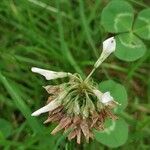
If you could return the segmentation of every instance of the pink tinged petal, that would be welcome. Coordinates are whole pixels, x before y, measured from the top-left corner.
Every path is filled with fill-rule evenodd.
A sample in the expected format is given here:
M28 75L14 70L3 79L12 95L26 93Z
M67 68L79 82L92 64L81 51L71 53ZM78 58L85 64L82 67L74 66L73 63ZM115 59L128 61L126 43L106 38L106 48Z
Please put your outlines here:
M71 119L70 117L65 117L61 119L59 125L58 123L58 127L57 125L56 128L50 133L54 135L55 134L59 131L66 127L66 126L70 125L72 120Z
M54 110L55 109L59 106L60 106L60 102L59 102L55 100L52 101L47 105L39 109L31 114L31 116L38 116L43 113Z
M48 80L50 80L54 79L67 77L67 76L71 74L69 73L63 72L59 72L51 71L39 68L33 67L32 66L31 71L42 75Z
M77 143L80 144L81 142L81 129L78 129L77 132Z

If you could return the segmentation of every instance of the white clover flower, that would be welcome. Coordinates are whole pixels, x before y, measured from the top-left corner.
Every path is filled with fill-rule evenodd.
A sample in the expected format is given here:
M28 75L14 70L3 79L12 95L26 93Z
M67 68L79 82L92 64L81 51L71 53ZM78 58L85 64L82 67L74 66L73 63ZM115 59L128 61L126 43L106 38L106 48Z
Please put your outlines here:
M114 100L114 99L110 94L110 92L106 92L104 93L103 94L101 98L102 103L106 106L109 106L110 108L114 108L118 105L122 105L120 104Z
M59 105L60 107L60 102L56 100L51 101L50 103L43 107L32 113L31 116L38 116L43 113L47 112L52 111L58 107Z
M93 91L93 92L101 103L102 103L106 106L112 106L112 107L116 105L116 104L120 104L118 102L114 101L114 99L110 94L110 92L107 92L103 93L96 89L94 90Z
M61 105L62 100L68 93L68 91L62 91L64 92L60 93L60 95L55 99L50 102L50 103L43 107L32 113L31 116L39 116L40 114L45 113L51 111L52 111Z
M101 97L101 101L102 103L107 105L109 102L113 101L113 98L110 94L110 92L106 92L104 93L103 93Z
M106 39L103 43L103 49L101 54L99 58L94 65L94 68L98 68L103 61L113 52L115 51L116 47L116 41L114 37L113 37Z
M32 66L31 71L42 75L48 80L51 80L59 78L63 78L68 76L72 74L71 73L61 72L57 72L43 69L35 67L33 67Z
M103 42L103 53L111 54L111 53L115 51L116 47L116 41L114 37L111 37L107 39Z

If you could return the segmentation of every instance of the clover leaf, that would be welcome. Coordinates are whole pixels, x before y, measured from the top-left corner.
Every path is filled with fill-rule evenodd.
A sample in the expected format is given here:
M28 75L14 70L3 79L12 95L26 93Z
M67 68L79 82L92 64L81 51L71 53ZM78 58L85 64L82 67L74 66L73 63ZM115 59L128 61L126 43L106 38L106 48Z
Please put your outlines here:
M116 48L115 54L117 57L126 61L134 61L141 57L145 54L146 50L145 44L143 43L144 42L132 33L130 32L131 33L126 33L117 35L116 38L117 43Z
M106 129L105 130L100 132L101 131L95 131L95 137L97 141L109 147L113 148L118 147L122 145L127 141L128 135L128 126L127 124L123 119L119 118L119 119L115 121L109 120L106 121L105 125Z
M150 8L146 9L145 9L141 11L138 15L138 16L135 21L135 23L133 29L136 34L140 37L147 40L150 40Z
M126 61L134 61L138 59L144 55L146 51L146 47L142 40L140 38L149 40L150 38L150 9L145 9L140 12L134 22L134 11L132 7L128 2L120 0L113 0L103 9L101 17L101 22L105 29L109 32L113 33L117 33L116 40L117 38L117 45L115 55L120 59Z
M130 31L132 27L132 24L134 16L133 9L131 5L130 5L126 2L120 2L120 0L116 0L112 2L111 2L103 9L101 19L102 24L106 30L112 33L116 33Z

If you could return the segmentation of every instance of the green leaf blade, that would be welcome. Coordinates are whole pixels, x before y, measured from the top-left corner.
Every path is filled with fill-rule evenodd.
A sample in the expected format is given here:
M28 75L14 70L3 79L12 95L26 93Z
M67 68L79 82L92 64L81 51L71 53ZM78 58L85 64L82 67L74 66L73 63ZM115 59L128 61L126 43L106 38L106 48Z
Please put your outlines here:
M27 120L28 123L32 129L33 129L34 133L42 133L43 130L44 132L44 127L39 124L37 120L33 117L31 116L31 112L29 108L26 104L22 99L20 95L16 92L16 87L11 84L10 81L7 80L5 76L3 76L0 72L0 80L6 89L8 93L9 93L12 98L14 103L16 106Z
M11 123L2 118L0 118L0 131L2 134L4 138L6 138L12 134L12 130L13 130Z
M147 40L150 40L150 8L146 9L143 10L139 13L137 19L136 17L135 23L133 29L135 33L136 34L140 37Z
M136 36L132 33L123 33L125 34L121 34L117 36L116 37L117 44L115 54L119 59L126 61L134 61L140 58L145 54L146 50L145 44Z
M97 141L109 147L114 148L118 147L122 145L127 141L128 135L128 126L126 122L122 119L121 118L115 121L107 120L105 124L105 128L106 127L104 131L100 132L101 131L95 131L95 137Z
M134 16L133 10L132 6L128 3L124 1L116 0L115 0L111 2L103 9L101 19L102 24L106 30L112 33L126 32L131 30Z

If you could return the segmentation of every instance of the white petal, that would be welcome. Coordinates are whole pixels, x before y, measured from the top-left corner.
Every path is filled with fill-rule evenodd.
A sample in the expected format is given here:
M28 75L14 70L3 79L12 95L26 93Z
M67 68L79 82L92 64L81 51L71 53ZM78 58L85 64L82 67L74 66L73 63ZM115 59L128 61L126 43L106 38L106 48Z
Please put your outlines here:
M110 54L111 53L115 51L116 47L116 41L114 37L113 37L106 39L103 43L103 52L106 53Z
M54 79L67 77L70 73L63 72L59 72L51 71L39 68L33 67L31 69L32 72L38 73L44 76L47 80L51 80Z
M101 102L105 104L109 103L109 102L113 101L113 98L110 94L110 92L106 92L102 95L101 100Z
M57 108L60 104L58 101L52 100L54 101L52 101L47 105L39 109L31 114L31 116L38 116L43 113L50 111L51 111Z
M101 101L102 94L99 90L95 89L94 91L93 89L93 92L100 101Z
M101 54L99 58L94 65L95 68L98 68L101 64L111 53L115 51L116 46L116 42L114 38L115 37L113 37L106 39L103 43L103 49Z

